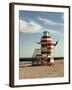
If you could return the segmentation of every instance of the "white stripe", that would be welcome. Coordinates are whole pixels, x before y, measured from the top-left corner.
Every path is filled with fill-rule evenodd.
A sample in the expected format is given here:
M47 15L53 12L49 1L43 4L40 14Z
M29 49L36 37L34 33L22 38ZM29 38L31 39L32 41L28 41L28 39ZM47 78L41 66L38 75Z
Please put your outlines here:
M52 38L41 38L41 40L49 40L53 41Z

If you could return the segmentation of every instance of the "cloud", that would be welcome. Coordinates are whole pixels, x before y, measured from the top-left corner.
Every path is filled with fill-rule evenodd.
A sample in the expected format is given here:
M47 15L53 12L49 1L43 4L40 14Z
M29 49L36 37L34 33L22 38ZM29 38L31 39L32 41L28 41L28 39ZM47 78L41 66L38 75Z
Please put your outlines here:
M37 23L33 21L32 20L28 22L23 20L20 20L20 30L21 32L32 33L40 32L43 27Z
M38 17L39 20L44 22L45 24L49 24L48 23L52 25L55 25L56 23L52 21L45 18Z
M36 22L31 20L29 22L22 20L20 20L20 32L29 33L43 33L43 31L48 31L53 34L58 35L62 34L58 31L52 29L48 29L42 26Z
M39 20L43 22L45 23L43 24L55 25L55 26L59 25L63 25L63 24L56 22L55 21L44 18L38 17Z

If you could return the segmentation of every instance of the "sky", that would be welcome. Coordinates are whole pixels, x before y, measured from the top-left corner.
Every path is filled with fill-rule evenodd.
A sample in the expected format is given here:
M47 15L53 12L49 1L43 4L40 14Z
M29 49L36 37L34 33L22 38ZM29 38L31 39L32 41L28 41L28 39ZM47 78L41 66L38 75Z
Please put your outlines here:
M64 55L64 13L62 12L52 12L36 11L28 11L20 10L19 13L19 57L21 58L28 57L32 57L33 53L35 49L40 48L40 45L36 43L39 42L43 34L43 31L49 31L51 36L54 41L58 41L57 40L59 41L56 47L55 46L54 55L56 57L63 57Z

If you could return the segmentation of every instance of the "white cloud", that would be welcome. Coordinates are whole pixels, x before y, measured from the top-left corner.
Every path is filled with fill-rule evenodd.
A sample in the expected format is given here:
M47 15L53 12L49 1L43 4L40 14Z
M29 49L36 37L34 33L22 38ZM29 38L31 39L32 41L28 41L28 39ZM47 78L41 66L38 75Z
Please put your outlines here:
M56 35L60 35L61 33L58 31L51 29L47 29L43 27L34 21L32 21L32 20L28 22L23 20L20 20L20 32L29 33L39 33L40 31L40 33L44 31L49 31L51 33Z
M40 32L43 27L41 26L37 23L33 21L25 22L27 21L21 20L20 21L20 30L21 32L32 33Z
M38 17L39 20L44 22L45 24L49 24L48 23L52 25L55 25L56 23L52 21L45 18Z
M38 17L38 19L46 24L53 25L64 25L62 24L57 22L44 18Z

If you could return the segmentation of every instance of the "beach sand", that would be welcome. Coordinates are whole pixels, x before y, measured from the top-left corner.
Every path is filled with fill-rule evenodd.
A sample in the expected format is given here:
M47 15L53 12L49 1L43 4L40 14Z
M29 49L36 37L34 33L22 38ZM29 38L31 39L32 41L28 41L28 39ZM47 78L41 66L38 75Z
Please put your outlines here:
M63 77L64 75L64 60L57 60L59 61L55 61L55 65L53 66L46 66L48 65L42 66L44 65L40 66L20 66L19 69L19 79L25 79L38 78L44 78L57 77Z

